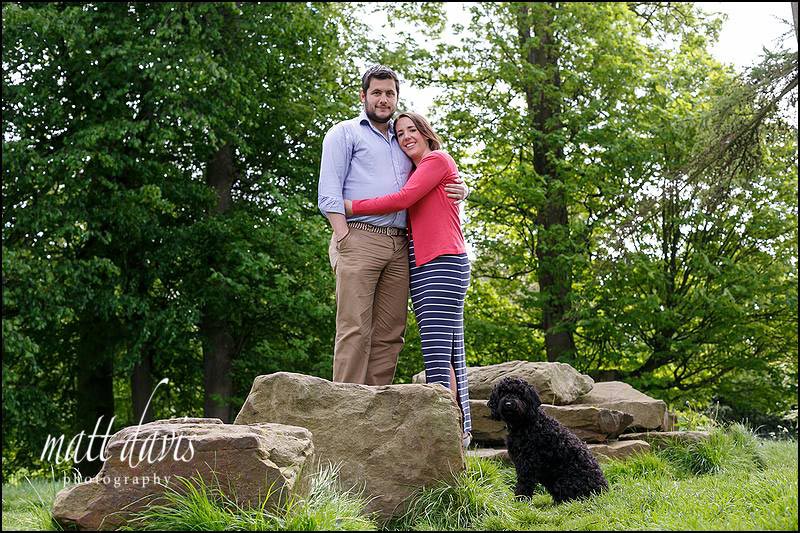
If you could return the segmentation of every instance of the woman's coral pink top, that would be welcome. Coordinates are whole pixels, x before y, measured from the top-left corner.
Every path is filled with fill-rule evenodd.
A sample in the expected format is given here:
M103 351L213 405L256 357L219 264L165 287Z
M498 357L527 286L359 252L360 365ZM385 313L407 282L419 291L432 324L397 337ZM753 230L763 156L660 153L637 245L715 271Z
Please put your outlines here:
M436 150L425 156L411 173L405 186L398 192L376 198L352 201L352 210L354 215L390 213L404 209L408 210L409 237L413 238L416 266L420 266L443 254L460 254L466 251L460 223L458 206L446 194L444 187L458 176L458 169L452 157L444 151Z

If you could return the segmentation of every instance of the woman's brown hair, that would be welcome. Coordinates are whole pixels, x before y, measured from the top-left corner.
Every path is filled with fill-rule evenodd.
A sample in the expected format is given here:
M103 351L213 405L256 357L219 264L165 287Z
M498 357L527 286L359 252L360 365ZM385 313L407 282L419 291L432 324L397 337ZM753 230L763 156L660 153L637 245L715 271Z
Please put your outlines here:
M442 143L441 138L435 133L427 120L420 114L413 112L402 112L395 120L395 125L399 119L405 117L412 121L418 132L422 134L427 140L428 145L431 150L440 150Z

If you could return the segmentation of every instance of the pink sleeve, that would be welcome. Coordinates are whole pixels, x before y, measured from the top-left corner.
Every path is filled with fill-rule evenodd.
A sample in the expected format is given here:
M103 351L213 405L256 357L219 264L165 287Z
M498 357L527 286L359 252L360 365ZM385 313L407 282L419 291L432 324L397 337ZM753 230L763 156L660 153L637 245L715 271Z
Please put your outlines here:
M405 209L412 205L437 186L450 172L449 166L445 157L434 153L425 157L401 190L395 193L375 198L352 201L352 210L354 215L379 214L391 213Z

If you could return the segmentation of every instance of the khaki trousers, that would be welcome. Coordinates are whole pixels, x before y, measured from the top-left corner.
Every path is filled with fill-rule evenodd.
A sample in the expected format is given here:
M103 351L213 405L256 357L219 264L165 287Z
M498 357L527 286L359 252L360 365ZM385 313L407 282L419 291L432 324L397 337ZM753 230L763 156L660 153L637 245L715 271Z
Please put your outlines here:
M399 354L403 346L408 304L409 282L408 247L407 237L387 235L351 228L348 235L338 243L333 235L329 248L329 257L336 279L336 334L333 365L333 381L374 385L387 385L392 383Z

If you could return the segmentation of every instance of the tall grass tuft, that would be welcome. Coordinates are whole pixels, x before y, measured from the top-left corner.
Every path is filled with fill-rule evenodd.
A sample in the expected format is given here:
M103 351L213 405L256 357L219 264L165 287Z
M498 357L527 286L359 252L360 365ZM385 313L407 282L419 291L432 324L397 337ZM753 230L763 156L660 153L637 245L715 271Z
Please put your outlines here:
M57 492L64 486L58 480L55 469L51 469L50 478L30 479L27 475L23 475L12 483L3 485L2 497L3 529L32 530L38 530L53 531L62 529L52 517L51 511Z
M26 477L25 481L34 493L37 498L28 500L29 520L25 525L34 530L50 530L57 531L62 529L52 516L51 511L57 492L56 487L56 483L50 482L32 481Z
M639 453L624 459L615 459L601 464L602 469L607 480L611 484L617 483L624 480L632 480L656 477L672 477L674 474L675 467L665 458L650 452L645 453Z
M421 489L411 496L406 511L401 517L390 524L390 528L409 530L444 530L483 529L483 525L513 522L513 494L508 484L508 474L498 462L487 459L468 456L466 460L467 466L466 470L457 476L454 484L442 484Z
M684 475L701 475L727 472L746 471L763 469L766 463L754 432L742 424L736 423L726 426L722 426L712 429L709 434L709 438L687 444L669 444L656 453L669 461Z
M376 523L369 517L362 515L367 502L359 494L342 490L338 481L338 466L329 465L319 469L312 477L308 498L304 498L294 494L289 494L277 508L268 508L266 503L274 493L271 487L258 508L240 506L237 502L220 489L218 483L207 484L202 478L180 479L182 490L167 488L162 498L163 503L151 506L132 517L124 529L135 530L189 531L196 530L285 531L330 530L377 530Z
M175 477L180 488L168 486L158 500L163 503L149 506L146 510L135 514L123 529L147 530L153 531L229 530L240 518L235 511L239 509L237 504L221 491L217 484L208 484L201 478L189 478Z
M364 510L368 501L362 498L362 494L349 490L342 490L338 478L339 466L330 465L319 470L313 479L308 498L287 505L284 517L285 530L372 530L377 529L377 525L373 518L364 516Z

